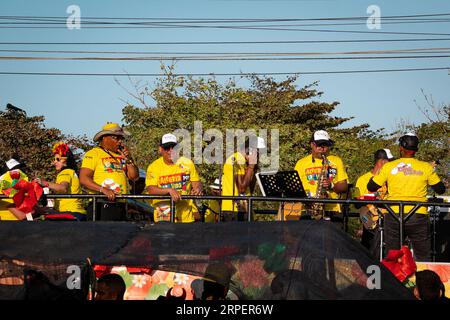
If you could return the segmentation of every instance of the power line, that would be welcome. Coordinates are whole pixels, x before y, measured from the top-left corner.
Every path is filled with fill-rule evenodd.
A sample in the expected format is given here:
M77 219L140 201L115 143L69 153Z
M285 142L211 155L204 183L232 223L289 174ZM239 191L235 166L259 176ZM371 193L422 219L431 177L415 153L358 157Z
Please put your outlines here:
M450 49L450 47L446 47L442 48L422 48L400 49L371 50L361 51L337 52L203 52L157 51L97 51L75 50L18 50L0 49L0 52L17 53L47 53L58 54L62 53L65 54L69 53L82 54L133 54L140 55L144 54L155 55L166 55L170 54L177 55L183 54L192 55L248 55L252 56L259 55L269 55L273 56L288 55L326 55L349 54L353 55L358 54L382 54L415 53L447 53Z
M296 44L339 43L371 43L394 42L407 42L450 41L450 38L418 38L414 39L362 39L350 40L352 39L344 40L278 40L256 41L183 41L161 42L0 42L0 45L238 45L245 44L249 45L258 44Z
M328 33L338 33L361 34L378 34L401 35L416 35L439 36L450 36L450 33L440 33L418 32L404 32L382 31L369 31L347 30L317 29L307 29L275 28L263 27L257 26L253 27L243 26L210 26L188 25L164 25L162 26L103 26L99 27L91 26L85 26L84 29L148 29L173 28L177 29L196 28L209 28L216 29L239 30L285 31L307 32ZM32 26L28 27L24 26L1 26L0 29L66 29L66 26L55 27L47 26Z
M312 18L280 18L276 19L264 18L187 18L161 17L157 18L153 17L91 17L87 16L82 18L88 20L94 19L97 20L148 20L152 21L156 20L165 21L171 21L206 22L218 21L221 22L256 22L263 21L261 22L271 21L269 22L278 21L331 21L354 20L367 20L369 16L343 17L334 17ZM450 13L440 13L436 14L425 14L405 15L383 16L379 18L383 20L396 19L418 18L431 17L437 17L450 16ZM61 19L65 21L68 17L64 16L0 16L0 19Z
M234 56L226 56L222 57L218 56L210 57L180 56L141 57L41 57L7 56L0 56L0 60L37 61L168 61L166 60L173 61L280 61L287 60L285 61L302 60L372 60L381 59L379 60L420 59L450 58L450 55L429 55L427 56L390 56L386 57L382 56L348 57L256 57Z
M251 73L183 73L173 74L173 76L181 76L186 77L190 76L194 77L201 76L266 76L289 75L308 75L331 74L355 74L374 73L397 72L408 72L431 71L435 71L446 70L450 71L450 67L437 67L435 68L419 68L397 69L386 69L364 70L351 70L331 71L291 72L269 72L263 73L259 72ZM67 73L45 72L14 72L0 71L0 75L16 75L39 76L105 76L112 77L110 76L119 77L162 77L166 76L165 74L147 73Z

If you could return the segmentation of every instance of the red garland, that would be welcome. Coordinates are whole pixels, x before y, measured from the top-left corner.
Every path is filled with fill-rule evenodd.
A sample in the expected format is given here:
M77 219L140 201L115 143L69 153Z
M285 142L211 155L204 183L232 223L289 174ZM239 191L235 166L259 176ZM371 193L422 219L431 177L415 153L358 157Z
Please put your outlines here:
M417 267L410 250L407 246L402 246L401 250L389 250L388 254L386 258L382 260L382 264L392 272L396 278L402 282L406 280L407 278L415 273L417 269Z
M35 182L28 182L22 179L15 184L13 188L18 191L13 197L13 200L16 206L16 208L20 210L25 213L29 213L33 211L33 209L37 203L41 196L43 192L43 190L41 186Z

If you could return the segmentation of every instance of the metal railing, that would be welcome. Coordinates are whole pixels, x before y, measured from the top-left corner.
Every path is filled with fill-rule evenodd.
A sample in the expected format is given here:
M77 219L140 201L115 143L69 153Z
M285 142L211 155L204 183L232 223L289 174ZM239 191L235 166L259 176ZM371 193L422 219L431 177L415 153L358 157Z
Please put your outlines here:
M347 206L354 205L363 205L372 204L386 209L390 215L396 219L399 223L399 230L400 246L403 245L405 224L417 211L420 207L441 207L450 208L450 203L446 202L425 202L382 200L329 199L303 198L270 197L254 196L217 196L203 195L199 196L188 195L182 196L182 200L231 200L247 201L248 222L252 222L253 203L258 201L273 202L291 202L312 203L339 204ZM82 199L92 199L93 203L93 221L96 221L96 204L99 199L107 199L107 196L98 194L50 194L45 196L49 199L69 199L73 198ZM156 200L166 200L170 201L170 221L175 223L175 208L176 204L170 196L136 195L117 195L115 199ZM395 213L391 206L398 206L399 214ZM412 206L411 210L405 213L405 207ZM219 204L219 215L222 215L222 206ZM0 195L0 199L10 199L6 196ZM348 210L344 210L344 219Z

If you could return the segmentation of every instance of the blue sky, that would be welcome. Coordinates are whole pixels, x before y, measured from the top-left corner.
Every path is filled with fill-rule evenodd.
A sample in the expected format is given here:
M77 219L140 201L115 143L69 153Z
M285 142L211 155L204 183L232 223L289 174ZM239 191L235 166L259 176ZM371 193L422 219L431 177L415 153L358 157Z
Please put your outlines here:
M275 1L240 0L142 1L57 1L30 1L17 0L0 2L0 16L48 16L67 17L66 8L73 3L81 8L81 17L189 18L232 19L296 19L334 17L369 17L366 11L369 5L378 5L383 16L450 13L450 1L440 0L418 1L337 0L319 1L297 0ZM134 101L115 82L113 77L0 75L0 108L4 109L9 102L26 110L29 115L45 115L47 127L56 127L67 133L92 137L106 121L121 122L124 100ZM319 80L319 89L324 92L323 101L337 101L341 103L333 115L356 117L346 125L369 123L374 130L384 126L390 132L401 119L416 124L423 122L425 118L416 107L414 100L425 106L421 89L432 95L437 103L450 101L450 76L448 70L434 71L366 74L303 75L298 82L299 87ZM379 39L446 38L434 36L328 33L288 31L197 28L115 29L89 29L83 27L79 30L57 29L13 29L0 27L0 42L116 42L235 41ZM62 50L226 52L335 52L429 48L450 48L450 41L428 41L423 42L338 43L320 44L196 45L65 45L0 45L1 50ZM175 70L179 73L293 72L449 67L449 58L434 59L374 60L256 61L179 61ZM0 72L160 73L159 61L22 61L0 60ZM383 25L380 31L450 33L450 22ZM48 53L37 54L0 52L0 56L63 56ZM345 26L334 29L371 31L364 26ZM156 78L142 78L152 84ZM66 54L64 56L82 56L79 54ZM222 82L228 77L218 77Z

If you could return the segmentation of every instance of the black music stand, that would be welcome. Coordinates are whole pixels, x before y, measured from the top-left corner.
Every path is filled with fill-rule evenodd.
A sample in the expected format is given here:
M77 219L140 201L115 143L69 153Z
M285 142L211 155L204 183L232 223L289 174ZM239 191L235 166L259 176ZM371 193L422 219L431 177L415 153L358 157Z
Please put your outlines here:
M257 173L256 177L262 193L264 197L287 197L302 198L307 196L305 192L298 172L294 170L294 171L267 172L263 173Z

